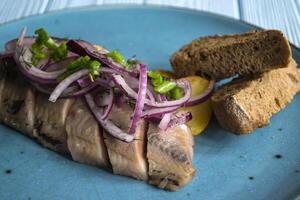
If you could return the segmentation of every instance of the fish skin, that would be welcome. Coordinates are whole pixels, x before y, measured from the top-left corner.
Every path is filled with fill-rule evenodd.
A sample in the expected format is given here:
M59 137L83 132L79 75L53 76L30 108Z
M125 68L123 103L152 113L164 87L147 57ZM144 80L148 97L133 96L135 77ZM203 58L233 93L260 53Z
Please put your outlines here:
M138 125L135 134L135 138L133 142L127 143L115 138L105 131L104 135L105 139L104 141L106 145L108 152L109 157L114 173L135 178L141 180L147 180L148 178L147 172L146 149L146 137L147 123L142 118L138 123ZM115 105L113 107L108 120L112 120L118 127L125 131L129 130L130 123L130 119L133 109L126 104L120 108Z
M163 189L174 191L177 190L185 185L191 180L195 173L194 167L192 166L193 148L192 148L194 143L192 134L188 126L184 124L175 127L169 128L165 131L159 129L156 124L150 122L149 127L147 134L147 157L149 165L148 176L149 174L149 183Z
M71 107L66 120L67 142L68 148L71 154L73 160L86 164L107 168L111 166L110 165L108 155L104 142L104 138L102 134L102 129L91 113L83 99L77 98L75 102Z
M23 133L24 134L32 137L32 134L34 122L34 92L28 84L23 79L16 75L14 79L7 78L2 75L0 82L0 120L5 124ZM15 86L18 85L18 87Z

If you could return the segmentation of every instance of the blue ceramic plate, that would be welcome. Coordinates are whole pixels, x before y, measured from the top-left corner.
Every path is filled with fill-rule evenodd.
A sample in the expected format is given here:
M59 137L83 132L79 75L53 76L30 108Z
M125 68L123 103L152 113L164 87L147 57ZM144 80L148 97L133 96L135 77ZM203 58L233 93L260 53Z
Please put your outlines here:
M197 172L193 180L184 188L176 192L167 192L156 188L145 183L128 178L111 174L104 170L80 164L67 159L38 145L33 141L14 131L4 126L0 126L0 199L4 200L19 199L119 199L171 199L207 199L211 200L218 199L238 200L243 199L295 199L300 191L300 94L286 108L273 117L269 126L257 130L247 136L236 136L225 131L213 119L205 133L195 138L194 162ZM79 38L103 45L109 49L118 49L128 57L134 55L148 64L150 68L170 69L169 59L171 54L183 45L200 36L218 34L240 33L254 28L250 25L228 18L207 13L169 8L151 7L129 7L100 7L71 10L33 17L0 26L0 45L2 49L5 41L16 37L23 26L27 26L31 35L37 27L44 27L53 35L62 37ZM300 53L293 51L295 59L300 63Z

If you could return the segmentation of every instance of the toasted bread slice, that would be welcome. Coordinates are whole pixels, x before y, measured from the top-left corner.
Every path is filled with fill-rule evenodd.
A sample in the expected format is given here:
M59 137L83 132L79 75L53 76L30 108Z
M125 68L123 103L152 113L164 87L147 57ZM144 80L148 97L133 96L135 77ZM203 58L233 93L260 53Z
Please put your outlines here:
M254 31L246 33L234 35L214 36L205 37L197 39L186 45L172 55L170 61L175 73L179 76L196 75L200 75L218 80L233 76L237 74L244 76L246 75L262 73L269 70L287 66L291 58L291 49L289 45L288 40L284 37L283 33L277 30L267 30L265 31Z
M226 129L237 134L248 134L256 128L267 125L272 115L282 109L292 100L294 95L300 90L300 71L296 66L296 62L292 59L287 68L278 69L267 72L251 77L237 79L223 86L212 95L212 102L214 113L221 126Z

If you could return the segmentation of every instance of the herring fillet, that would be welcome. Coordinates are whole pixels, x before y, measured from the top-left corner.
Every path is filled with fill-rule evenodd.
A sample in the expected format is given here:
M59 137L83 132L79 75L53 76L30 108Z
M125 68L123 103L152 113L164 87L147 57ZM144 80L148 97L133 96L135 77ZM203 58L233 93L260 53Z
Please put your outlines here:
M141 180L147 180L148 178L147 171L146 152L146 139L145 137L147 125L145 120L141 119L138 124L135 134L135 138L133 142L127 143L113 137L107 133L104 134L105 139L104 141L106 145L109 157L114 173L117 174L128 176ZM115 105L114 104L108 120L112 121L120 128L125 131L129 130L130 123L130 119L133 109L129 105L125 104L120 108Z
M73 160L81 163L98 166L99 167L110 167L106 148L103 140L102 129L100 128L98 123L93 116L82 98L77 98L75 102L71 107L66 120L67 142L68 148L70 151Z
M142 180L146 180L150 179L149 183L169 190L175 190L187 183L195 172L191 165L186 165L186 170L179 170L174 172L173 168L166 166L164 173L163 182L159 181L156 177L162 178L160 175L156 176L153 169L153 162L156 162L156 170L167 162L162 161L167 157L157 159L161 156L167 156L166 152L156 155L149 153L150 157L146 158L147 142L147 131L148 123L144 120L140 120L137 129L135 139L132 143L126 143L116 139L108 134L102 135L100 130L97 130L98 124L92 117L86 104L79 99L59 99L56 103L48 102L48 96L38 92L28 84L26 80L19 73L14 66L10 66L9 70L13 70L13 73L3 73L0 61L0 120L5 124L29 136L34 138L45 147L65 155L71 155L74 160L83 163L102 167L104 166L113 168L114 173L128 176ZM129 105L125 104L125 108L121 109L114 106L109 120L111 120L126 131L128 130L133 110ZM175 141L180 145L188 145L179 149L184 149L183 153L191 158L192 156L192 137L188 137L185 133L188 129L177 129L184 132L177 134L170 132ZM15 100L21 102L13 106ZM148 148L154 147L150 141ZM160 134L157 129L155 135ZM14 111L14 115L8 112ZM181 133L185 134L182 138ZM162 186L167 182L164 188ZM170 159L170 163L174 162ZM156 182L160 182L159 186Z
M149 183L155 185L160 188L169 190L174 191L182 187L188 183L194 175L195 171L194 167L192 166L193 148L192 148L194 143L192 134L188 126L184 124L171 128L169 128L165 131L159 129L157 125L158 124L150 123L149 128L147 134L147 157L149 165L148 176L149 174Z
M33 128L34 122L34 92L26 82L20 77L16 77L12 78L13 73L5 73L7 75L1 74L0 87L0 120L4 123L13 128L27 135L32 137ZM15 86L18 85L18 87Z
M35 95L35 121L33 133L34 137L46 147L64 154L69 154L69 150L67 146L67 134L65 128L65 123L69 109L74 101L74 99L58 99L54 104L48 100L48 96L44 94L37 92Z

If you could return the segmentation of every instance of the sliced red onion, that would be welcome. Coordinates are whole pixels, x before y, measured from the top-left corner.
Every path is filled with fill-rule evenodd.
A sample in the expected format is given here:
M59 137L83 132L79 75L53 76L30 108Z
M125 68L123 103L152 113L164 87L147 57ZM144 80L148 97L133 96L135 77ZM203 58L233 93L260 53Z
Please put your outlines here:
M67 68L66 67L69 63L79 57L77 55L73 55L73 56L68 57L62 60L54 62L52 62L48 60L46 63L47 64L42 65L39 69L43 71L51 72L63 69Z
M93 59L98 60L103 64L119 72L128 72L123 66L115 62L108 58L103 54L96 50L94 46L87 42L83 41L79 42L74 40L69 40L67 43L68 49L73 52L81 56L83 56L87 55Z
M74 73L63 80L59 83L51 94L49 98L49 101L54 102L56 101L58 97L62 94L65 89L74 82L78 80L80 78L87 75L89 72L89 70L87 69L83 69Z
M2 53L1 51L0 56L0 60L9 58L13 58L14 54L14 52L9 53L5 52Z
M142 113L142 117L143 117L147 118L156 116L160 115L160 116L166 113L169 113L174 111L178 109L181 106L170 106L172 107L158 108L153 108L146 110Z
M75 91L68 91L68 89L65 90L60 96L60 98L70 98L81 97L85 95L90 92L91 92L97 88L97 85L93 84L95 85L90 85L79 90ZM36 90L45 94L49 95L54 91L52 90L54 89L45 87L33 82L30 82L30 83Z
M213 92L215 81L213 80L212 79L209 83L209 84L208 88L204 92L199 95L195 97L190 98L185 104L185 106L193 106L204 102L209 99Z
M38 77L44 79L51 79L49 80L53 79L55 80L58 76L64 72L65 72L66 69L65 68L57 70L58 71L47 72L40 69L36 67L33 66L28 69L28 73L33 74Z
M81 87L86 87L91 84L92 84L92 81L91 81L89 76L85 76L85 77L78 79L77 82Z
M114 137L126 142L132 142L134 139L134 135L131 135L125 132L118 127L110 120L109 119L104 121L104 120L101 119L102 113L102 109L97 106L94 101L92 96L90 94L86 94L85 97L87 103L91 111L95 117L96 119L107 132Z
M136 101L135 104L134 112L132 118L130 127L128 133L130 134L134 134L137 126L137 124L141 117L145 102L146 98L147 86L147 69L145 65L144 64L140 64L139 83L139 88Z
M14 39L9 41L5 44L5 48L6 52L14 52L16 49L18 39ZM25 47L29 47L30 46L34 43L36 38L34 37L24 37L22 43Z
M189 99L191 95L191 90L189 82L185 80L179 80L181 81L177 81L177 86L183 89L184 89L185 93L183 97L178 100L169 101L159 102L153 102L147 99L145 99L145 103L147 106L154 107L163 107L180 106L184 105ZM129 86L121 75L117 75L113 74L112 76L114 81L119 88L124 91L125 91L128 96L134 99L137 99L137 93Z
M107 106L111 103L111 99L110 95L103 95L103 91L102 93L96 93L94 99L95 102L97 106L103 107Z
M134 77L126 75L123 75L126 80L126 83L132 88L137 88L137 90L139 86L138 79L137 79ZM154 92L152 86L149 84L147 84L147 96L149 100L153 102L155 101Z
M166 96L162 94L158 94L157 96L159 101L162 102L167 101L167 100Z
M5 48L6 52L14 52L16 49L18 38L17 39L13 39L7 42L6 41ZM25 47L29 47L35 42L36 38L35 36L28 36L24 37L22 42ZM65 39L56 37L51 37L53 40L57 42L66 41ZM71 54L69 55L73 55L75 54Z
M121 93L117 93L116 95L118 96L114 99L116 99L115 104L118 108L122 108L126 103L126 99L125 95L124 95Z
M192 115L191 112L181 111L179 112L173 113L173 114L169 122L168 127L170 128L183 124L187 123L188 121L192 119Z
M114 89L110 88L109 95L108 94L109 102L109 103L103 113L101 117L101 120L106 120L110 113L112 109L114 100L114 95L113 90Z
M168 113L164 114L158 126L160 129L165 130L168 128L168 125L171 119L172 114L171 113Z
M50 78L43 78L38 76L35 71L33 71L29 69L34 68L31 63L31 58L32 54L30 50L28 48L24 47L23 42L25 32L25 29L23 29L20 35L20 37L17 43L16 49L14 55L14 59L16 63L17 66L23 75L24 75L31 80L35 81L41 84L57 84L57 80Z

